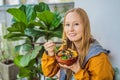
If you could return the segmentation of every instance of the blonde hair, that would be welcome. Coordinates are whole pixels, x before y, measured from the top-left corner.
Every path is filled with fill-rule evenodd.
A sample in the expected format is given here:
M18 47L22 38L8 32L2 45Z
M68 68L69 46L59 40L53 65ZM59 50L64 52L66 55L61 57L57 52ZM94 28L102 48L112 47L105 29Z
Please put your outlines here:
M72 12L74 12L78 13L83 23L83 29L82 36L80 44L80 53L79 55L80 59L79 57L80 66L82 66L84 59L88 52L90 44L92 40L91 32L90 28L90 24L88 16L86 12L81 8L74 8L68 11L67 12L64 17L64 19L63 26L65 24L65 20L67 15L68 14ZM70 48L75 49L75 47L73 43L73 42L70 41L67 37L64 31L63 32L63 40L66 40L66 45L63 45L63 48ZM67 80L69 80L68 78Z

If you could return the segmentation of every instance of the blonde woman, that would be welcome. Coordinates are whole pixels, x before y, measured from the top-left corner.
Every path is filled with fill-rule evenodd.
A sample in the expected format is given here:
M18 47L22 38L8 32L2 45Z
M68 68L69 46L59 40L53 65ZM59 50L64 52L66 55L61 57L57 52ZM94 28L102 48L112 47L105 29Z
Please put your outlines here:
M44 45L45 48L48 53L44 53L42 59L42 68L44 75L48 77L52 77L59 73L60 74L59 79L62 80L113 80L114 74L114 72L110 62L108 58L108 55L109 51L108 51L101 46L97 40L93 39L92 35L91 37L90 24L89 19L86 12L83 9L79 8L75 8L70 10L65 14L64 19L64 25L63 36L63 40L66 40L66 44L65 45L61 45L63 49L66 48L72 48L70 49L76 50L79 56L77 62L70 66L64 65L63 65L57 62L55 56L55 43L51 41L46 42Z

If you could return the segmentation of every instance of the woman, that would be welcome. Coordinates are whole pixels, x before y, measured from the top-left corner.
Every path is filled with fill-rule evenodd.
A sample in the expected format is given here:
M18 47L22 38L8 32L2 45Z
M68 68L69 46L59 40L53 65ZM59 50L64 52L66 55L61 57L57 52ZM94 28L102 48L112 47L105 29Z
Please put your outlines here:
M75 8L70 10L66 13L66 14L64 18L64 25L63 36L63 40L66 40L66 44L63 44L61 48L70 48L76 50L79 56L77 61L73 65L69 66L58 63L57 62L55 58L55 43L51 41L46 42L44 45L45 48L48 53L46 54L45 52L42 58L42 69L45 76L50 77L51 77L57 74L57 72L60 72L60 80L113 80L114 74L113 68L112 67L108 59L108 55L109 51L106 50L102 48L102 47L96 40L92 38L90 28L90 23L87 14L83 9L79 8Z

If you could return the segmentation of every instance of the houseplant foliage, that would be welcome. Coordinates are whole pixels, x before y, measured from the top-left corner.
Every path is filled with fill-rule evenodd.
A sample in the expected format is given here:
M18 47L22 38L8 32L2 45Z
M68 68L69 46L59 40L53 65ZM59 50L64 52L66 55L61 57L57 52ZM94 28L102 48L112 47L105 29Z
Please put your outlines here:
M18 75L18 76L22 78L26 77L30 80L33 80L35 78L40 79L42 72L41 68L41 64L40 60L42 55L44 51L44 47L41 45L40 44L38 45L34 44L38 41L39 38L44 37L46 40L47 41L52 38L55 37L61 38L62 30L62 18L58 12L52 12L49 7L48 4L41 2L41 3L34 5L22 5L18 8L10 8L6 11L13 16L12 22L13 21L11 26L7 28L8 34L5 35L4 38L10 41L15 41L24 40L24 43L15 46L15 51L14 51L17 55L14 59L14 63L19 67L20 71ZM22 49L22 54L20 54L20 50Z

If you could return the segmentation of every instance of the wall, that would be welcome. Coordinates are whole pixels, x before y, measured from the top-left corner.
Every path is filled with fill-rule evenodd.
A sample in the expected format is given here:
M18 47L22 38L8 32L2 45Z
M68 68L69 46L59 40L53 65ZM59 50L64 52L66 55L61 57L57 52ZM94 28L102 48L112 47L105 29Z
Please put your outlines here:
M93 36L98 40L99 40L99 41L104 48L111 50L110 58L111 62L112 63L114 67L118 67L120 71L120 61L119 63L120 59L120 0L81 0L77 1L77 0L75 2L75 7L80 7L86 10L90 19L91 24L91 28Z

